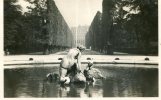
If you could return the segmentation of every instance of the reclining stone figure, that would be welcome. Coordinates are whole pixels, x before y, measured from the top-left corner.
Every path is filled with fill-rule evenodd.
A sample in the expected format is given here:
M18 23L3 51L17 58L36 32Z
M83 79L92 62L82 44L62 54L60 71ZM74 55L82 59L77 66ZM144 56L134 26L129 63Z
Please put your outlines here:
M60 80L60 83L63 84L78 83L82 83L91 82L91 83L95 81L95 79L103 79L103 76L99 70L95 68L93 68L93 60L90 60L88 63L87 67L86 68L83 72L79 72L77 69L77 64L74 64L69 71L68 69L67 72L65 76L63 81ZM48 75L46 76L48 80L55 80L59 78L59 80L61 76L57 76L59 75L52 73L48 73L50 74L46 74Z

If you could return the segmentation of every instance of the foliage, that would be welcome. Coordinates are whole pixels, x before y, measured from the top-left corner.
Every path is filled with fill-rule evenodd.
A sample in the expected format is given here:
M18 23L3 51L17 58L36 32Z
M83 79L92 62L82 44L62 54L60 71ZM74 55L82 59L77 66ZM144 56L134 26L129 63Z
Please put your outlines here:
M22 14L20 5L16 5L14 4L18 1L16 0L4 0L4 49L10 49L8 50L12 53L22 53L28 51L34 51L36 45L37 48L35 49L42 49L43 44L47 43L46 42L47 37L44 25L45 24L44 20L45 22L45 5L42 6L43 2L45 4L43 1L43 0L35 0L36 1L30 0L26 0L35 6L33 8L28 6L29 11Z
M113 38L114 38L119 41L114 41L116 45L120 48L139 48L140 50L142 49L144 53L151 51L149 50L153 48L155 48L149 43L156 41L154 42L158 42L158 4L157 0L115 0L115 7L113 11L113 25L114 23L113 28L112 34L113 32ZM156 51L158 50L155 47ZM114 36L118 35L117 36L117 37ZM119 47L120 46L122 47Z
M21 28L23 25L22 19L21 6L17 5L14 4L18 1L16 0L4 0L4 12L5 10L4 15L4 49L11 49L15 48L15 49L19 47L21 44L22 46L22 42L24 41L19 42L21 41L19 41L22 36L23 38L23 34L20 34L21 30Z
M152 42L158 42L158 0L103 0L103 13L101 14L101 18L97 19L93 24L93 27L98 26L100 27L93 28L91 27L90 31L94 33L98 33L99 35L98 37L93 35L94 39L92 41L96 44L93 45L95 49L102 51L107 44L107 43L111 44L116 49L122 49L126 50L128 48L135 48L139 50L143 50L144 52L148 52L152 49L158 50L158 46L153 47ZM46 0L25 0L31 4L31 6L28 6L29 11L25 13L22 13L20 5L16 5L17 0L4 0L4 50L8 49L12 53L21 53L29 51L33 52L34 51L41 51L49 45L53 44L61 47L64 43L68 44L71 39L66 37L71 37L70 32L63 18L60 13L55 5L52 0L53 5L47 6ZM68 47L70 45L64 45ZM61 34L62 36L58 36ZM99 41L101 37L101 41ZM48 25L46 24L51 23Z
M158 52L158 46L155 44L158 43L158 1L156 0L103 0L102 8L103 8L102 14L102 18L99 23L103 24L102 25L101 30L96 28L95 29L92 25L97 24L94 26L100 26L94 19L91 25L92 28L88 31L87 36L93 39L89 39L95 41L98 39L92 38L94 32L97 38L99 37L99 33L101 33L102 37L101 41L96 42L97 47L93 47L99 49L99 51L105 52L109 54L113 54L107 51L109 51L114 50L112 51L123 52L129 52L144 54L153 53L157 54ZM92 44L91 42L86 40L88 45L88 47L92 46L94 42ZM109 47L108 49L106 48Z
M21 6L19 5L15 5L17 1L18 0L5 0L4 3L4 19L5 17L4 24L4 30L5 28L4 35L4 48L5 50L10 52L10 54L14 54L18 53L18 54L22 53L43 52L43 53L53 51L56 49L60 49L64 48L71 47L72 43L72 37L71 32L63 17L56 6L54 1L52 0L25 0L25 1L30 3L31 5L26 8L28 8L28 12L22 13L21 10Z

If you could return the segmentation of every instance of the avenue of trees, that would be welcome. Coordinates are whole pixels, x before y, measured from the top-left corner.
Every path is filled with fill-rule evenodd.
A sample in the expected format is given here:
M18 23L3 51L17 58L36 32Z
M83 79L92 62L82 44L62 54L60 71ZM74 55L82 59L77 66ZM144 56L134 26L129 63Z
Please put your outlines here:
M16 4L18 0L4 0L4 51L8 51L12 54L18 54L25 53L38 52L43 51L44 53L52 50L49 49L56 48L58 48L56 49L71 47L72 45L72 39L70 41L68 37L72 38L71 33L69 28L60 13L55 4L53 0L27 0L25 1L31 4L31 5L27 7L28 11L24 13L23 14L22 8L21 6ZM58 33L64 34L64 37L58 38L60 37ZM61 41L64 40L61 44L56 41ZM63 29L58 28L63 26ZM52 18L53 19L55 20L53 22Z
M158 0L103 0L102 7L103 9L101 14L100 12L95 16L100 18L94 18L92 23L86 36L87 39L86 42L88 48L91 46L93 50L96 50L101 52L105 52L111 55L112 51L135 52L135 53L146 54L150 53L154 54L158 54ZM57 8L52 5L54 1L52 0L25 0L33 5L28 7L28 12L23 13L21 6L16 4L17 0L4 0L4 50L8 51L12 54L23 53L44 51L45 52L54 47L58 48L63 47L71 47L73 42L71 37L72 37L70 30ZM44 1L49 1L52 3L48 3ZM55 11L55 13L51 13L51 11ZM60 37L62 39L56 39ZM109 53L108 50L112 50ZM57 34L61 33L60 36ZM51 34L54 33L55 35Z
M103 0L102 7L102 13L100 17L94 19L93 22L98 22L96 23L92 23L89 32L87 33L88 37L87 41L88 47L91 46L93 50L95 50L103 52L108 54L112 54L113 51L134 53L145 54L158 54L158 1L156 0ZM94 40L96 44L90 44L90 40ZM100 22L94 20L101 19ZM99 28L98 30L95 28L101 27L101 29ZM94 17L98 17L97 15ZM98 44L102 44L101 46ZM101 33L101 38L100 36Z

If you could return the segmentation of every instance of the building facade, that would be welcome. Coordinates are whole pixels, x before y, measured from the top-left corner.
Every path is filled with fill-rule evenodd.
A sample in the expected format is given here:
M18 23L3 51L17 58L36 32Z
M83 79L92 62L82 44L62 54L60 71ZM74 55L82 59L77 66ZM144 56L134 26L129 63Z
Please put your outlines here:
M85 36L87 32L89 27L87 26L80 26L76 27L72 27L71 30L73 34L73 39L74 37L73 41L74 39L74 46L77 46L79 44L85 46Z

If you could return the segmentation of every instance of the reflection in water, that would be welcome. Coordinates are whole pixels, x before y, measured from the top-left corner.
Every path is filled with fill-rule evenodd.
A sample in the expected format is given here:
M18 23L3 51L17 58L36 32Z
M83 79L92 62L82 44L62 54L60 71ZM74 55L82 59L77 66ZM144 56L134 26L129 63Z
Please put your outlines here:
M64 86L60 86L58 83L54 82L51 83L45 82L44 83L42 94L43 94L42 97L103 97L102 94L103 92L102 87L98 86L95 86L91 84L72 84Z
M109 67L105 68L99 68L99 69L106 78L105 80L96 80L95 83L91 84L73 84L66 86L61 86L56 82L52 82L44 81L44 78L47 73L51 72L58 73L58 68L34 68L14 69L5 69L4 72L4 97L151 97L158 96L158 69L153 69L133 68L116 68Z

